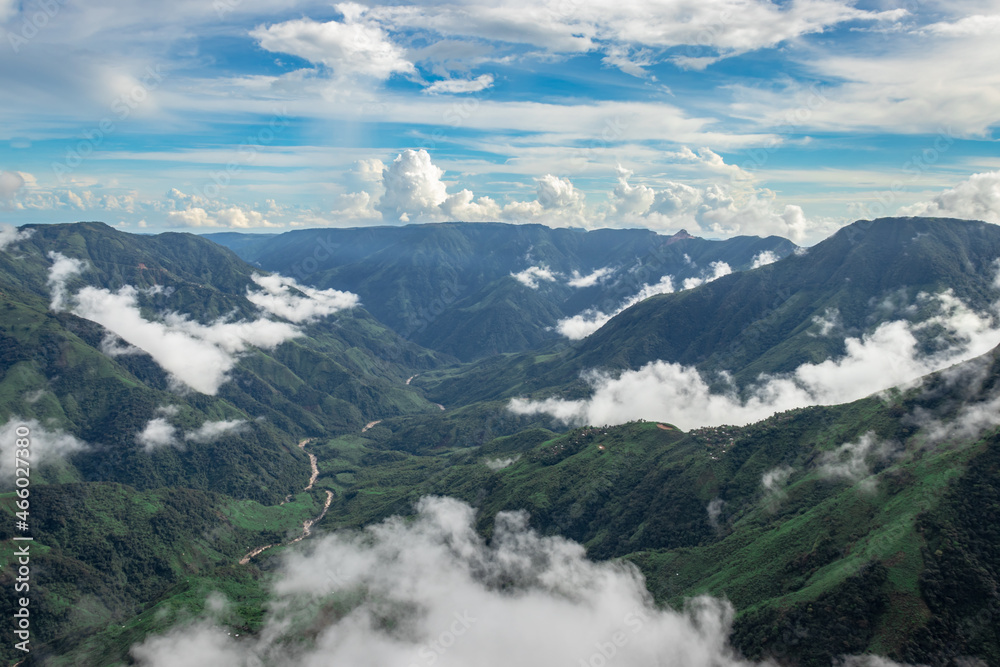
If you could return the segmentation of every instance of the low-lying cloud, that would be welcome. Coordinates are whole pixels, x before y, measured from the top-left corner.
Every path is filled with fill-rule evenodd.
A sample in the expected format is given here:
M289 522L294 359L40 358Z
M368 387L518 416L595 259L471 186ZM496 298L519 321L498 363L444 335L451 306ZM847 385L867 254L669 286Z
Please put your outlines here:
M247 299L264 311L295 323L307 323L356 306L360 303L360 298L354 293L332 289L320 290L299 284L294 279L277 274L265 275L254 274L251 279L264 291L257 292L247 289Z
M673 276L665 275L655 284L645 284L637 293L626 299L612 312L608 313L592 308L586 310L574 316L557 321L556 329L560 334L572 340L579 340L585 338L601 328L611 319L637 303L656 295L672 293L676 290ZM732 273L731 267L724 261L711 262L709 269L702 276L685 279L682 285L683 290L692 289ZM690 263L690 258L685 257Z
M10 246L30 237L33 232L31 229L23 230L19 230L14 226L7 224L0 224L0 251L5 251Z
M531 289L538 289L542 282L556 282L558 275L546 266L533 266L516 273L512 272L510 275L523 285Z
M29 431L27 437L29 441L27 461L32 469L62 459L70 454L86 450L88 445L72 435L58 429L50 429L43 426L35 419L24 419L14 416L0 427L0 485L10 487L15 480L15 462L16 450L26 448L18 446L18 439L24 437L22 427L26 427Z
M871 464L889 459L898 452L898 445L879 440L873 432L867 432L856 441L843 444L831 451L825 452L820 457L817 472L819 476L827 479L844 480L856 483L866 480L872 476Z
M634 295L624 300L614 312L607 313L594 309L588 309L572 317L559 320L555 329L562 335L572 340L580 340L590 335L602 327L614 317L630 307L652 296L674 292L673 276L663 276L656 284L646 284Z
M780 258L776 253L770 250L765 250L754 257L752 261L751 269L756 269L777 262Z
M712 394L709 385L696 368L663 361L652 362L639 369L626 371L617 375L593 370L584 376L594 389L590 398L579 400L550 398L541 400L513 399L508 408L516 414L547 414L568 424L619 424L638 419L669 421L685 429L726 424L743 425L755 422L781 411L814 405L829 405L849 402L892 387L910 383L928 374L982 354L995 347L1000 332L990 316L974 313L949 292L933 296L921 294L922 302L936 302L938 314L918 324L903 319L884 323L870 334L845 340L846 354L838 359L829 359L818 364L806 363L787 375L761 375L753 386L741 393L731 383L729 392ZM918 336L937 326L943 333L936 337L938 352L921 354Z
M188 430L181 435L180 429L170 422L172 417L176 417L180 410L175 406L165 406L157 409L155 415L136 436L136 440L148 452L167 446L181 447L182 442L192 442L198 444L207 444L215 441L228 434L241 433L246 427L246 421L241 419L233 420L227 420L207 421L194 430Z
M570 287L582 288L594 286L612 274L615 270L610 267L603 267L595 270L589 274L583 275L576 271L573 272L573 276L567 283Z
M149 638L132 648L131 654L142 667L209 667L251 664L312 667L383 667L390 664L405 667L485 667L618 664L639 667L751 667L727 643L735 610L726 602L707 596L695 597L683 611L656 607L639 571L628 562L590 562L581 545L560 537L544 537L529 528L525 512L499 513L490 543L475 532L475 510L461 501L430 496L419 501L414 521L394 517L357 533L338 533L314 540L286 554L278 568L268 620L257 636L236 638L210 619Z
M271 349L301 334L301 330L289 323L263 319L233 322L221 319L205 325L176 312L167 312L158 320L148 320L143 317L138 304L138 290L130 285L115 291L87 286L71 297L66 292L66 281L84 268L83 263L54 252L49 255L54 261L49 277L53 310L69 309L75 315L98 323L125 341L149 354L169 375L173 381L205 394L214 395L227 379L239 356L253 347Z
M684 290L692 289L708 282L711 282L732 273L732 269L728 263L721 261L715 261L710 264L709 271L704 272L702 276L688 278L684 280L683 285Z
M207 421L195 430L186 432L184 436L184 440L202 444L206 444L215 441L228 434L235 434L240 432L245 429L246 425L245 420L220 420L218 421Z

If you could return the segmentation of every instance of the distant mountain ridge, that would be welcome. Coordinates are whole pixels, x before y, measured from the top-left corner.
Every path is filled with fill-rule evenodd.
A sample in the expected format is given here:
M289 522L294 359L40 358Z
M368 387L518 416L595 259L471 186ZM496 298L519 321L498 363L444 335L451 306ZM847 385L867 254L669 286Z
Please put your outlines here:
M777 259L789 255L797 246L781 237L739 237L719 242L693 237L683 231L669 237L641 229L603 229L591 231L498 223L440 223L403 226L298 230L277 235L209 234L205 237L226 246L254 265L290 276L313 287L345 289L359 294L370 312L401 335L424 346L468 360L524 350L563 339L554 329L558 321L593 308L611 312L646 286L671 275L678 286L685 279L704 278L718 261L735 271L750 268L758 258ZM534 289L511 276L535 268Z
M704 372L726 371L742 387L762 374L789 372L806 363L816 363L845 354L845 339L871 333L881 324L894 319L931 317L932 302L921 307L927 312L905 311L916 307L918 293L937 294L947 291L974 311L989 312L999 297L994 281L1000 268L1000 227L983 222L924 218L887 218L853 223L817 245L755 270L736 272L692 289L650 297L626 309L590 336L558 354L537 358L525 354L499 364L488 359L438 383L432 374L423 379L438 401L452 401L460 395L484 399L543 389L566 392L568 386L582 387L578 376L585 370L632 371L656 360L693 366Z

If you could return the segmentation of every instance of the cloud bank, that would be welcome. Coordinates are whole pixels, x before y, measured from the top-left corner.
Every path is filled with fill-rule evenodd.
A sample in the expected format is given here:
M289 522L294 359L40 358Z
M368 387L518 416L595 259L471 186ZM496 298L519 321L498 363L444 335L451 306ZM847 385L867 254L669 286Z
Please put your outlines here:
M970 178L924 202L901 208L898 214L917 216L946 217L986 221L995 224L1000 224L1000 170L974 174Z
M258 637L240 641L207 622L151 638L131 650L143 667L189 667L245 664L254 655L266 664L314 667L341 665L380 667L385 665L498 666L549 667L611 660L627 665L673 665L677 667L732 667L750 664L738 659L726 641L734 610L726 603L706 597L697 598L684 612L656 608L636 567L624 563L587 561L583 546L559 537L543 537L529 529L525 513L502 513L497 517L495 534L489 545L474 531L475 510L455 499L426 497L419 502L414 522L395 517L358 533L341 533L315 540L284 558L274 589L273 614ZM344 614L315 616L324 603L335 596L356 600ZM299 639L306 626L315 639L308 648Z
M713 394L698 369L664 361L654 361L640 368L615 375L592 371L585 376L594 390L590 398L581 400L547 399L542 400L512 399L508 408L516 414L547 414L569 424L619 424L638 419L669 421L685 429L726 424L745 425L765 418L777 412L814 405L829 405L850 402L891 387L911 383L928 374L982 354L995 347L1000 331L990 317L972 312L949 292L933 296L922 294L920 300L937 304L938 314L918 323L901 320L888 322L860 338L847 338L845 356L815 364L804 364L788 375L774 376L763 375L741 395L733 385L727 393ZM935 338L939 351L929 354L920 353L918 337L933 327L941 327L943 333Z

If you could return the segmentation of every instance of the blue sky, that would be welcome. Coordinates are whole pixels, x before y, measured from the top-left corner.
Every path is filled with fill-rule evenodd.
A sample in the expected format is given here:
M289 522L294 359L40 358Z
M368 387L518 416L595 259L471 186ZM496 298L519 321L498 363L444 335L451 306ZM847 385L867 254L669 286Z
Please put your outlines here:
M555 0L551 2L371 4L244 0L178 1L167 6L108 0L0 1L0 223L101 220L131 231L280 231L298 227L347 226L450 220L530 222L577 227L647 227L667 234L682 229L708 237L778 234L808 245L857 218L896 214L929 214L1000 221L1000 159L996 139L1000 113L1000 1L696 0Z

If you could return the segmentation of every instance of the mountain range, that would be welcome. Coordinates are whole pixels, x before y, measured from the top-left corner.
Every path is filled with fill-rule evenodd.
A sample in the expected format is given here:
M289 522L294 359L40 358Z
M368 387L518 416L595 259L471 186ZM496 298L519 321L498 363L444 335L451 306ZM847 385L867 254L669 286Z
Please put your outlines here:
M854 223L808 249L777 237L712 240L638 230L581 230L480 223L296 231L277 235L131 235L96 222L25 226L0 252L0 448L7 457L16 425L29 424L36 444L31 477L35 635L37 664L131 665L165 633L210 617L231 636L270 637L301 658L354 609L369 609L364 593L337 590L282 622L276 600L299 559L316 556L308 545L380 523L383 536L399 515L420 523L427 498L448 497L471 508L474 533L495 546L517 529L580 543L589 559L640 573L656 609L680 609L703 596L727 600L735 614L720 633L742 657L791 665L830 665L846 656L873 654L898 662L933 665L1000 664L1000 415L999 228L982 222L927 218L888 218ZM12 469L3 464L0 586L12 586L15 502ZM405 623L384 608L386 628ZM16 663L19 654L5 644L2 658ZM14 600L4 596L1 612L12 615Z

